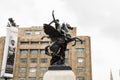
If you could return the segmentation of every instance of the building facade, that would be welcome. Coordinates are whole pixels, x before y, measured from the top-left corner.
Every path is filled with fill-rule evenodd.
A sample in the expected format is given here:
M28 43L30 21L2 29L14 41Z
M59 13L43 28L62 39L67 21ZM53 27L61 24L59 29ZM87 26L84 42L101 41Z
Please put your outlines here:
M50 40L46 38L42 40L41 41L41 37L45 35L45 34L42 27L31 27L29 28L19 28L18 41L17 48L17 52L16 56L15 61L14 75L13 80L43 80L43 76L47 70L50 64L50 61L51 57L46 55L45 56L45 52L44 48L49 44L50 44ZM77 36L79 38L83 40L84 41L82 45L80 41L77 41L77 42L75 46L73 46L71 45L75 43L73 42L69 43L67 47L67 49L65 53L66 55L65 61L66 65L71 66L73 71L74 72L76 76L76 80L92 80L92 75L91 60L90 37L86 36ZM1 37L0 40L0 68L1 70L2 58L4 49L5 37ZM74 29L70 31L70 32L72 36L76 36L76 29L75 27Z

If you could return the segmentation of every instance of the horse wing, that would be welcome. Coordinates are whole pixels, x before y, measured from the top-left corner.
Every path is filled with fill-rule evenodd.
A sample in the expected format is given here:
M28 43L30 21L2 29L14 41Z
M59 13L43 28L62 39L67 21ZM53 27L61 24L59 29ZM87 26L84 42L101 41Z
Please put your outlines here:
M44 24L43 28L44 26L44 32L48 35L49 35L50 38L54 38L62 36L61 35L55 28L47 24Z

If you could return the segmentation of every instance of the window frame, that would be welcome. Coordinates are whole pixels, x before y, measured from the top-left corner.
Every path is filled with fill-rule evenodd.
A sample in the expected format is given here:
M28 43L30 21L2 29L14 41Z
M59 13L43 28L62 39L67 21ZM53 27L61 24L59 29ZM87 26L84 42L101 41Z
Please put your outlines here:
M39 45L39 41L31 41L30 44L33 45Z
M65 52L65 54L69 54L69 49L66 49Z
M38 54L38 49L32 49L30 50L30 54ZM36 51L35 53L34 51ZM34 53L33 53L34 52Z
M27 63L27 58L20 58L20 63Z
M20 54L28 54L28 49L20 49ZM22 52L26 51L25 52L25 53Z
M24 77L19 77L18 80L25 80L27 79ZM20 78L21 78L22 79L20 79Z
M77 80L86 80L85 79L85 77L79 76L78 75ZM82 79L80 79L80 78L81 78Z
M20 67L19 70L19 72L24 73L26 72L26 68L24 67Z
M77 67L77 72L85 72L85 67Z
M29 45L29 41L21 41L20 44L23 45Z
M40 77L39 80L43 80L43 77Z
M30 58L30 63L37 63L37 58Z
M38 71L37 70L36 67L30 67L29 70L30 73L34 73Z
M40 53L42 54L45 54L45 49L40 49Z
M83 57L77 57L77 61L78 63L82 63L85 62L85 58ZM79 61L79 59L80 59L80 60Z
M36 77L29 77L29 80L37 80L36 79ZM30 79L30 78L31 78L32 79Z
M76 53L79 54L84 54L85 50L84 48L76 48Z
M41 34L41 30L35 30L34 33L36 35L40 35ZM38 32L39 32L39 33L38 34Z
M41 73L45 73L48 69L47 67L40 67L40 71Z
M46 58L41 58L40 61L42 63L47 63L48 61L48 59Z
M49 45L49 41L41 41L40 44L43 45Z
M25 34L27 35L31 35L32 34L32 30L25 30Z

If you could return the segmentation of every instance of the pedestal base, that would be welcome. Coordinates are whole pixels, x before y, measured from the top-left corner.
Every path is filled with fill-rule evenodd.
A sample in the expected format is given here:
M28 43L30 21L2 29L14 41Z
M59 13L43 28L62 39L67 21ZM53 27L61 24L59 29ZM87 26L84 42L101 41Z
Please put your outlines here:
M76 76L75 75L71 69L66 67L65 69L65 66L63 67L64 66L60 67L60 65L59 67L50 67L49 68L49 69L45 74L43 78L43 80L76 80ZM59 68L61 69L58 68L61 67Z

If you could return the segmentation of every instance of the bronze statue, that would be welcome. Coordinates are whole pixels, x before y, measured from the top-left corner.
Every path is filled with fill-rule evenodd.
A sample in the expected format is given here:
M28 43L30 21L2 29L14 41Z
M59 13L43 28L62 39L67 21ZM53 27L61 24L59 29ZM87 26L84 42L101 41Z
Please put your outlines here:
M17 25L16 24L13 19L14 18L9 18L8 20L9 22L7 26L8 27L12 27L10 26L17 27L19 26Z
M65 61L65 53L67 45L69 42L75 41L75 43L71 46L74 46L76 44L76 40L80 40L81 42L83 41L76 37L71 37L70 32L69 34L69 30L71 30L74 28L72 27L68 24L66 23L67 24L63 23L62 25L59 24L59 20L57 19L55 19L54 15L54 11L52 12L53 20L53 21L48 24L45 24L43 25L44 31L47 35L48 36L43 36L42 39L46 37L51 39L51 42L53 42L49 45L45 47L45 54L51 56L52 56L52 58L50 62L50 65L64 65ZM55 27L51 26L52 23L55 23ZM51 52L48 51L50 50Z

